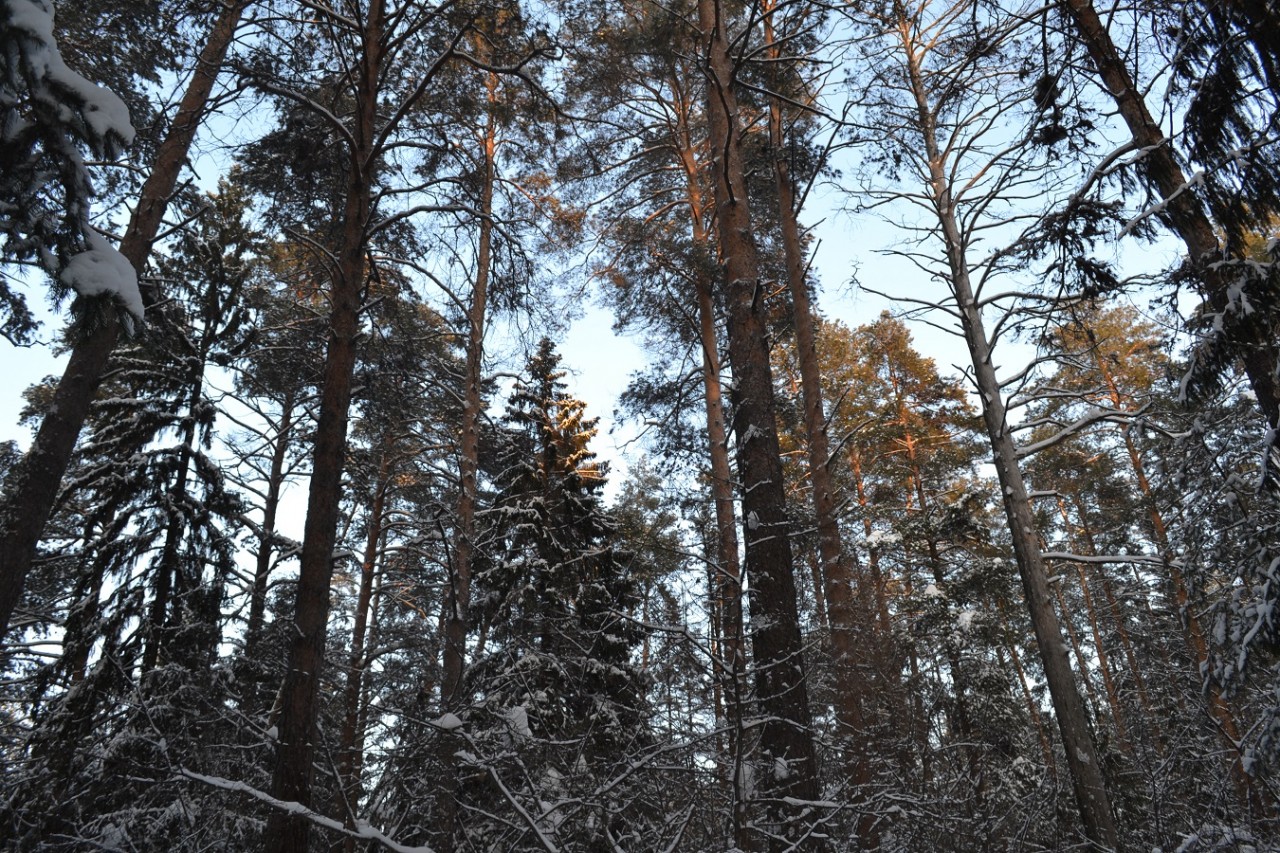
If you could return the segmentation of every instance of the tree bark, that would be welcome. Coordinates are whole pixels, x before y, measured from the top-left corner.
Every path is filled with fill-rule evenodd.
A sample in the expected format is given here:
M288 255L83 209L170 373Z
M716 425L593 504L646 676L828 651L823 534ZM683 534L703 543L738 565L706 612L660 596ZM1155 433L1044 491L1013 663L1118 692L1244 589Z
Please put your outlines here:
M719 631L720 652L716 662L720 677L716 683L717 696L724 698L731 732L728 745L734 790L732 819L735 844L749 850L744 799L738 789L741 774L738 767L743 757L742 718L744 696L743 683L746 666L742 606L742 579L722 387L719 342L716 332L712 280L701 267L694 272L694 287L697 304L697 331L702 357L702 376L707 427L710 480L716 527L717 562L712 576ZM707 213L701 181L702 175L688 120L689 103L677 104L677 144L684 173L694 245L715 254L705 222ZM680 81L673 81L678 92Z
M1009 652L1028 711L1036 730L1046 768L1052 777L1056 778L1056 768L1051 741L1038 706L1028 685L1028 680L1019 655L1011 638L1005 633L1004 637L1006 646ZM1002 604L997 600L997 610L1001 618L1001 622L1007 624ZM1002 654L1000 663L1004 663Z
M1084 833L1097 848L1116 850L1120 844L1098 754L1066 651L1061 625L1052 604L1051 593L1027 491L1018 460L979 307L971 285L965 249L967 242L958 221L951 195L951 177L936 138L935 111L928 102L918 54L908 20L900 21L909 85L915 98L933 204L945 245L952 293L973 368L994 465L1001 490L1024 594L1064 746Z
M1104 643L1092 592L1083 563L1076 563L1076 569L1098 660L1098 665L1120 745L1125 753L1132 755L1133 749L1118 691L1113 675L1110 655ZM1070 531L1077 526L1073 523L1063 498L1059 496L1057 500L1060 515L1070 540ZM1085 543L1088 548L1092 548L1092 543Z
M763 718L759 743L767 764L759 782L768 804L766 821L772 826L771 848L781 850L789 846L785 839L805 830L795 824L807 810L788 805L784 799L817 800L817 772L800 632L776 417L768 332L763 309L764 285L759 276L745 176L737 100L733 89L734 67L720 4L714 0L699 0L698 9L707 65L707 113L715 176L716 212L729 315L728 336L733 379L732 396L739 475L742 481L746 573L749 578L757 697Z
M482 394L484 345L492 248L494 184L496 179L496 161L498 121L494 112L497 102L498 76L490 71L485 80L487 102L490 109L481 143L483 166L475 279L468 314L468 335L465 354L465 384L459 459L460 488L457 509L457 526L453 540L450 583L445 595L444 636L442 655L441 706L444 711L458 711L461 701L471 594L471 565L474 551L480 421L483 414ZM450 770L443 779L439 793L440 833L438 844L442 853L453 851L457 816L455 798L458 783L454 739L447 733L440 733L441 759Z
M806 263L800 234L795 190L787 159L782 99L776 94L769 98L768 126L786 274L792 301L795 341L800 374L809 479L818 535L821 587L829 616L836 719L845 749L845 763L855 787L864 788L871 780L869 736L863 702L867 692L864 635L871 619L858 606L855 573L841 539L837 518L837 501L830 474L830 453L816 342L814 315L806 280ZM777 0L761 0L765 53L775 70L781 71L783 57L773 32ZM868 814L858 825L859 842L871 849L879 844L873 816Z
M967 265L962 256L959 231L951 217L949 202L940 199L940 208L951 221L947 229L952 276L979 391L984 403L982 407L999 483L1001 488L1023 589L1072 778L1075 795L1086 836L1101 849L1118 849L1119 841L1098 754L1089 727L1088 720L1065 649L1062 628L1054 609L1028 496L1006 420L1006 415L979 311L968 281ZM939 186L946 186L940 167L934 177Z
M42 534L52 512L77 440L104 375L108 360L122 332L122 323L115 311L107 311L101 324L76 341L64 372L30 449L10 476L10 485L0 503L0 637L7 633L12 615L18 604ZM241 17L250 0L231 0L224 8L208 36L174 120L158 148L154 165L140 192L139 200L118 249L141 277L191 143L204 115L212 89ZM157 295L144 288L143 298L147 305L156 303Z
M318 712L317 701L323 664L348 423L362 287L365 277L366 227L371 210L373 174L376 165L379 80L384 49L384 0L372 0L362 32L363 44L356 69L355 114L352 130L338 264L331 282L329 332L296 597L294 631L281 698L278 747L271 794L278 800L311 806L312 752ZM269 853L307 853L310 822L284 811L273 811L267 822L262 848Z

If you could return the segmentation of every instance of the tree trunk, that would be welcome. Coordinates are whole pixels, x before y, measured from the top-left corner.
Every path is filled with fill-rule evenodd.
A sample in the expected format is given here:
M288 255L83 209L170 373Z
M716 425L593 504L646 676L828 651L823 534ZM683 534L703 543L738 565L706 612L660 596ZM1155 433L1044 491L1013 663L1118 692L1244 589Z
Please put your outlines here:
M1047 770L1051 776L1056 777L1056 768L1051 741L1038 706L1028 685L1028 680L1015 645L1005 632L1004 637L1018 680L1025 703L1036 730L1042 751L1042 756ZM1003 606L997 601L997 608L1002 623L1007 624L1004 614ZM1001 655L1001 662L1003 667L1003 655Z
M281 416L276 432L263 507L263 521L257 535L258 543L250 600L249 612L246 623L243 659L256 667L264 629L266 596L274 551L273 540L275 536L285 465L293 422L294 398L290 391L281 402ZM241 710L250 715L261 712L261 690L260 675L254 674L252 683L245 686L241 702Z
M493 110L497 103L498 77L490 71L485 82L487 100L490 110L482 141L483 167L475 280L468 313L468 334L465 357L465 385L459 465L460 482L450 581L445 597L444 636L442 655L441 706L444 711L458 711L461 699L471 594L471 566L474 550L480 420L483 414L482 394L484 345L492 246L494 193L498 122ZM440 833L437 843L442 853L453 851L457 817L456 796L459 769L454 754L456 746L448 732L439 735L442 762L451 769L444 775L439 793Z
M973 368L996 473L1000 485L1023 590L1065 750L1076 799L1085 834L1094 845L1103 849L1117 849L1119 841L1097 750L1090 731L1088 719L1065 648L1062 626L1053 607L1047 574L1038 541L1029 498L1006 417L1006 412L979 306L972 289L965 247L968 243L960 227L952 201L948 169L936 138L935 112L926 99L926 89L908 21L900 21L910 87L915 98L934 209L945 245L952 292Z
M782 100L777 95L769 99L768 125L786 273L792 301L795 341L800 373L809 480L817 527L821 588L829 617L836 718L853 786L864 788L871 780L869 735L863 703L866 692L865 637L870 615L858 609L855 572L844 549L837 521L837 502L830 475L830 456L813 315L806 278L806 265L797 218L795 190L788 166ZM781 73L782 52L777 46L773 22L777 0L761 0L765 53L777 73ZM879 844L872 815L868 815L857 825L861 846L873 848Z
M763 309L764 283L760 280L747 193L737 101L733 86L734 68L720 5L716 0L699 0L698 8L707 61L707 113L716 179L715 192L720 254L726 277L729 350L733 376L733 426L737 441L738 472L742 481L746 572L749 578L757 697L764 719L759 743L767 763L760 779L763 794L769 800L767 821L772 827L771 847L780 850L790 846L783 840L806 830L790 823L806 811L787 804L783 799L817 800L817 771L798 615L776 418L768 332Z
M1105 571L1100 568L1098 577L1127 666L1136 687L1142 711L1153 736L1153 742L1159 754L1163 756L1164 748L1162 729L1153 710L1146 683L1137 659L1125 621L1124 610ZM1093 532L1087 522L1087 515L1079 494L1073 496L1072 502L1075 507L1079 533L1088 554L1095 557L1100 556Z
M721 655L717 655L717 696L724 697L731 734L728 745L734 791L732 817L734 841L742 849L749 849L745 800L738 789L741 776L738 768L743 758L742 718L746 661L743 631L741 566L734 508L733 483L728 451L728 436L725 422L718 337L716 333L712 281L702 268L694 271L694 287L697 304L697 330L702 356L702 374L707 427L710 482L716 525L717 562L713 574L713 587L718 618ZM677 144L684 173L694 245L715 253L705 224L706 212L699 165L688 121L687 103L678 108Z
M980 314L969 285L958 231L952 218L947 228L953 278L983 408L983 413L1004 501L1023 589L1057 720L1085 833L1094 844L1102 848L1118 849L1119 840L1099 759L1063 641L1062 628L1052 604L1047 575L1039 547L1028 496L1011 437ZM940 199L940 208L950 220L949 203ZM944 186L945 177L939 169L934 179Z
M365 649L376 569L379 563L386 501L391 471L391 448L384 448L376 479L361 570L343 698L343 722L338 744L337 785L337 813L343 814L345 827L354 829L361 792L361 778L363 759L360 731L362 696L366 682L364 675L367 665ZM348 836L333 845L334 852L354 853L356 839Z
M1140 162L1148 180L1166 203L1163 216L1185 245L1192 263L1203 264L1216 258L1220 250L1219 241L1213 226L1173 155L1165 135L1149 111L1143 97L1090 0L1060 0L1060 5L1073 22L1106 90L1113 98L1136 144L1143 152ZM1245 324L1242 328L1247 337L1240 358L1260 409L1272 430L1268 443L1273 447L1280 438L1280 381L1277 377L1277 346L1257 324ZM1246 310L1239 306L1232 307L1230 290L1235 278L1228 273L1206 268L1203 275L1204 294L1213 310L1220 314Z
M67 365L31 447L9 478L10 485L0 503L0 638L6 633L17 605L79 435L102 380L107 363L121 332L121 321L115 311L107 311L102 324L75 342ZM171 127L157 150L155 163L140 192L139 199L119 248L141 279L149 255L191 143L203 117L214 84L242 14L251 0L230 0L212 28ZM143 298L148 305L156 303L157 295L144 288Z
M877 627L875 633L873 662L879 671L888 672L888 678L893 687L895 697L901 694L899 662L896 655L886 645L892 643L893 623L888 604L888 585L881 569L879 548L869 547L867 564L874 596L875 615ZM870 499L866 491L862 468L863 461L860 452L855 450L850 453L850 463L855 489L855 497L862 512L864 537L870 540L874 531L869 511Z
M362 32L363 42L356 83L356 100L337 270L331 282L329 334L313 456L313 462L296 597L294 630L281 697L278 749L271 793L278 800L311 806L312 751L318 713L317 700L323 664L342 480L362 286L365 277L366 225L371 209L373 171L376 166L377 99L384 46L384 0L372 0ZM297 815L275 810L268 819L262 848L268 853L307 853L310 823Z
M984 793L981 766L982 748L976 741L969 705L968 693L970 689L968 678L963 668L959 649L955 642L947 641L945 651L953 691L956 727L960 740L964 742L970 778L979 805L983 803ZM929 507L921 469L916 453L917 440L907 429L906 404L900 393L898 397L899 415L903 430L909 471L922 519L927 517ZM925 543L933 579L941 590L946 586L945 570L938 542L931 534ZM895 394L900 390L896 375L893 379Z

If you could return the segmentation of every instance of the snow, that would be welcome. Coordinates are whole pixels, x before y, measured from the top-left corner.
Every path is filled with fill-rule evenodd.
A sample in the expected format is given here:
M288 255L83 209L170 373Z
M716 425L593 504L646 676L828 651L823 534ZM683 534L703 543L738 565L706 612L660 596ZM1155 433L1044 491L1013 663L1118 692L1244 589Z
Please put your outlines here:
M144 310L135 270L129 262L99 234L91 231L86 235L90 248L73 256L60 274L61 281L81 296L88 297L106 294L116 297L133 318L142 319Z
M789 796L785 796L781 798L784 803L793 807L801 807L837 810L843 808L842 804L834 801L822 800L809 800L797 798ZM901 811L901 807L895 806L895 808Z
M431 723L433 726L444 731L455 731L463 726L463 722L459 717L452 713L446 713Z
M884 531L876 530L866 537L866 546L871 549L887 547L898 543L902 541L901 535L895 531Z
M116 137L126 146L132 143L135 134L127 108L122 100L108 89L95 85L66 66L60 54L54 37L53 8L49 0L2 0L8 27L31 36L34 44L28 46L26 58L34 77L45 80L54 87L70 94L83 104L81 114L89 132L100 142Z
M523 739L532 737L532 732L529 724L527 710L524 706L517 706L507 710L506 717L508 725L512 733L518 737Z
M1204 182L1205 176L1203 170L1198 170L1189 177L1183 185L1179 187L1165 198L1151 205L1140 213L1120 229L1117 236L1121 238L1129 235L1145 221L1164 212L1172 201L1185 192ZM1164 144L1165 140L1161 140L1157 145Z
M393 853L433 853L432 848L425 846L407 846L398 843L364 820L354 820L354 829L347 829L342 822L325 816L298 802L280 800L241 781L206 775L182 768L177 772L185 778L225 790L244 793L274 808L303 818L318 826L356 839L373 841Z

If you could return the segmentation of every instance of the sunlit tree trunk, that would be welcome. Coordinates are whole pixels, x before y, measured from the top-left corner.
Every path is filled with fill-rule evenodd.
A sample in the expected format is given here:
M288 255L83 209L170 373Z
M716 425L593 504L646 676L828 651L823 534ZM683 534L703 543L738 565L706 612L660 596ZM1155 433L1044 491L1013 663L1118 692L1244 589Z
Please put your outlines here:
M717 561L713 573L720 648L717 660L722 671L715 688L724 701L731 734L728 745L734 804L732 819L735 843L747 850L745 800L740 789L743 739L741 730L744 695L743 686L746 664L742 608L742 583L727 430L725 421L718 336L716 332L712 279L704 269L694 269L693 282L697 306L697 333L702 356L702 376L707 429L710 482L716 529ZM706 224L707 210L702 184L702 174L689 121L692 103L682 102L675 105L677 124L676 140L683 170L694 245L715 254ZM676 80L672 91L682 94L685 88Z
M498 119L494 112L498 99L498 76L490 71L485 78L486 102L490 108L481 141L482 166L475 276L467 318L468 332L465 354L465 381L459 459L460 486L450 568L450 581L444 599L441 698L442 709L453 713L461 707L471 593L472 567L476 529L477 478L479 463L479 435L484 403L482 394L484 347L492 257L494 192L498 138ZM437 843L445 853L453 849L457 817L456 794L457 787L456 746L448 735L440 736L441 759L450 770L442 777L439 795L440 833Z
M864 705L867 688L865 674L865 639L871 615L859 609L854 569L842 543L837 518L837 497L831 481L827 422L821 386L813 312L806 280L806 263L801 240L794 183L789 170L782 98L776 93L769 100L768 126L785 266L792 303L795 340L800 375L809 482L817 527L821 585L815 582L815 594L820 589L829 615L836 717L845 747L845 756L852 783L859 788L871 781L869 736ZM765 54L778 74L785 73L784 58L774 33L777 0L761 0ZM874 818L869 815L859 823L859 841L865 847L877 846Z

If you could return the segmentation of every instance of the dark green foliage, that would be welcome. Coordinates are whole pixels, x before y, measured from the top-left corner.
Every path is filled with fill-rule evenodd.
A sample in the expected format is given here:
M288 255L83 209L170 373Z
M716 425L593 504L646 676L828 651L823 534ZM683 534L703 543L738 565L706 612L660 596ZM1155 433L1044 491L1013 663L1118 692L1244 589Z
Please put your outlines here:
M647 747L645 682L632 657L642 635L634 614L639 598L635 568L616 549L616 528L598 499L606 474L588 447L595 421L584 418L584 404L566 395L553 346L544 338L507 404L494 506L485 513L487 558L476 573L477 607L493 650L481 656L466 674L474 700L466 719L473 783L466 786L463 806L482 810L463 822L472 843L512 850L537 848L526 827L513 829L482 819L483 809L506 813L519 802L538 815L560 800L585 799L587 812L562 824L559 817L538 819L543 831L574 850L602 849L606 835L634 838L636 815L627 800L630 784L610 793L594 793Z
M234 688L221 654L224 598L234 570L237 518L244 509L209 450L218 409L209 395L207 372L216 355L229 358L242 339L239 295L252 274L253 235L242 224L244 200L228 187L222 195L198 202L206 207L197 232L182 235L182 262L163 262L161 272L178 280L172 291L180 297L153 313L147 337L117 352L44 545L46 560L34 576L28 603L40 631L59 630L63 655L30 668L30 728L23 758L23 781L9 807L18 838L51 840L56 849L78 849L89 838L108 845L146 838L157 845L176 844L192 831L194 806L175 776L178 765L222 769L216 747L235 738L223 703Z
M1249 237L1272 227L1280 206L1280 164L1273 138L1280 122L1280 48L1276 35L1280 17L1272 3L1245 0L1227 3L1188 3L1165 13L1161 35L1176 47L1177 95L1187 99L1185 119L1188 158L1205 170L1204 192L1213 220L1226 232L1228 256L1240 256Z

